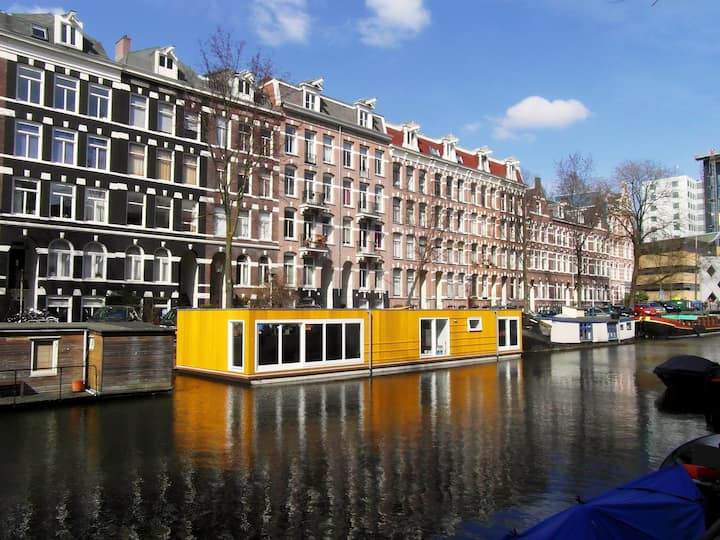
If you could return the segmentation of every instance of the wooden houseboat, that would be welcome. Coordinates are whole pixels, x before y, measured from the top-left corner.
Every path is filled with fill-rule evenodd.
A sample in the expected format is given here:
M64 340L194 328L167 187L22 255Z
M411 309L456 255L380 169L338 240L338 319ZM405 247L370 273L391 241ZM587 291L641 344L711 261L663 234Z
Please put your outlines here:
M144 323L0 323L0 406L83 398L171 391L173 384L174 334L171 329Z
M177 311L176 369L180 371L257 383L298 378L357 377L433 367L495 361L501 358L516 357L521 353L521 312L517 310L419 310L294 309L202 309Z

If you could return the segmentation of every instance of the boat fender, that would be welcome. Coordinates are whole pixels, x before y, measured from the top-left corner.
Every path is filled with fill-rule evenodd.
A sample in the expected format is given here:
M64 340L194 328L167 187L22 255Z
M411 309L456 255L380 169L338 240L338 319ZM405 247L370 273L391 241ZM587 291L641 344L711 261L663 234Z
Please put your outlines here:
M691 478L695 480L703 480L708 481L720 479L720 470L714 469L708 467L687 463L683 463L682 466Z

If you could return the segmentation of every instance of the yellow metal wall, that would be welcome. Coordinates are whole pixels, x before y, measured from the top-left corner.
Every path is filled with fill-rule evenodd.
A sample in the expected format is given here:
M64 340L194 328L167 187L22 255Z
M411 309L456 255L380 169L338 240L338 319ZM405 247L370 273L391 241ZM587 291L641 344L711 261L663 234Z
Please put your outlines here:
M178 310L176 366L183 368L205 370L221 374L234 373L247 377L255 375L255 324L257 320L293 321L358 319L364 321L363 347L364 353L362 364L356 364L351 367L369 367L372 340L372 366L378 366L408 363L418 361L439 361L443 359L467 358L491 356L497 352L497 317L518 317L518 331L521 332L521 311L453 310L339 310L314 309L302 310L242 309L232 310L210 309ZM450 349L447 355L436 355L420 356L420 320L424 318L445 318L449 319ZM244 359L242 371L229 371L228 366L228 323L231 319L245 321ZM343 369L343 367L314 366L303 370L293 369L272 371L276 373L312 372ZM467 324L468 318L481 318L483 330L470 332ZM368 322L372 317L372 332Z

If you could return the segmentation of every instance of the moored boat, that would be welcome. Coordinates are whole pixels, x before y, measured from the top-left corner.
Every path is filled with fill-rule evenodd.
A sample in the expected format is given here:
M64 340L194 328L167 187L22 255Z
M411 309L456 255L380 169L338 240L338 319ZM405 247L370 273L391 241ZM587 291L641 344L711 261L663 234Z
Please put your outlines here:
M650 338L673 338L694 336L698 336L709 333L720 332L720 316L714 315L669 314L661 316L649 315L636 317L636 331L638 336Z
M703 357L692 355L675 355L654 368L654 372L666 386L668 391L673 393L675 397L696 400L702 399L706 389L706 383L709 376L716 368L720 368L720 364Z
M522 533L512 532L506 536L504 540L519 538L530 540L636 539L665 538L694 540L702 536L707 529L703 493L681 464L663 468L592 498L551 516Z

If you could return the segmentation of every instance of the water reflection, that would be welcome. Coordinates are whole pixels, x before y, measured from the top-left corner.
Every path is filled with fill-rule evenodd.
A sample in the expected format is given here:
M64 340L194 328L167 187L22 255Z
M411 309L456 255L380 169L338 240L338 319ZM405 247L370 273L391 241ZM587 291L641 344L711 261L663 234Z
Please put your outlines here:
M361 538L382 537L423 538L463 531L477 537L498 537L512 527L523 527L572 502L576 495L589 496L655 468L668 452L683 441L706 432L701 414L668 414L654 404L664 389L652 372L653 367L677 352L710 356L720 341L706 338L679 342L643 342L619 347L534 355L518 361L339 382L250 388L178 376L174 395L50 409L1 413L0 478L0 537L244 538L255 537Z

